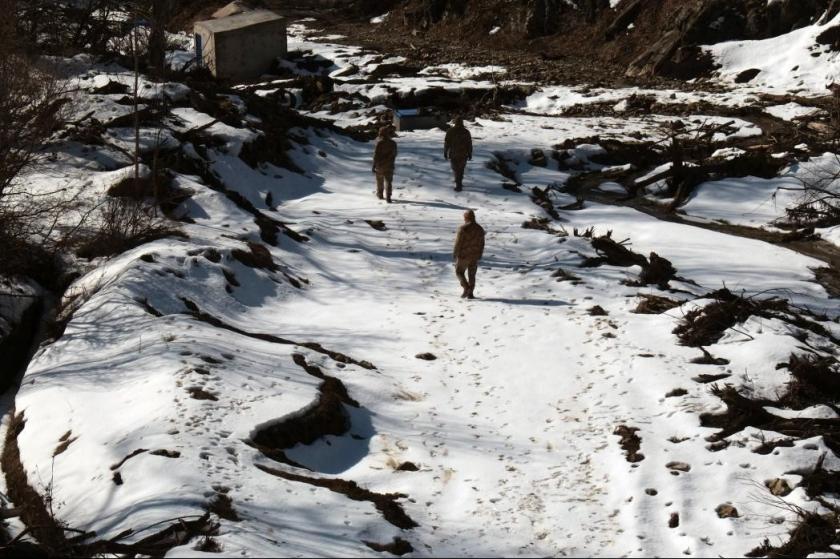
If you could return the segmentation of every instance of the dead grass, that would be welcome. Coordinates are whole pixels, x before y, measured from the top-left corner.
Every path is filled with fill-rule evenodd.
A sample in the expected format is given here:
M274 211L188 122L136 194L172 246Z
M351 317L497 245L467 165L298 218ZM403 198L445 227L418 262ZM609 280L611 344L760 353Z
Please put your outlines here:
M91 236L81 242L76 250L77 256L88 259L99 257L116 255L151 241L172 236L185 238L186 234L166 218L159 216L155 207L147 203L129 198L109 198L101 208L102 226L93 232Z
M53 453L53 457L57 456L61 454L66 451L69 447L78 437L72 437L72 431L68 431L59 439L59 443L55 449Z
M787 385L787 391L779 400L779 404L795 409L802 409L818 404L825 404L834 407L840 400L840 374L837 360L830 356L820 356L812 354L792 354L787 363L781 364L791 372L791 378Z
M230 521L237 522L241 521L241 519L233 506L233 502L230 496L221 492L217 492L205 507L208 512L215 514L219 517Z

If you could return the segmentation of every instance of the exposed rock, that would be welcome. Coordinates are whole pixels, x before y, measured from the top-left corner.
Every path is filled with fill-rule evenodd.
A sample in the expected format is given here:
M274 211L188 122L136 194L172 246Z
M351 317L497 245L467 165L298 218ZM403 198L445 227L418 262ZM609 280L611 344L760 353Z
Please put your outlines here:
M675 528L679 527L680 520L679 515L680 514L676 512L672 512L670 516L668 524L669 528Z
M735 507L730 504L721 504L715 509L717 514L719 518L739 518L739 512Z
M685 472L689 472L691 470L691 466L684 462L673 461L666 464L666 468L673 471Z
M761 69L748 69L741 72L735 77L734 82L737 83L747 83L753 80L757 76L761 73Z
M792 488L790 486L787 481L781 478L776 478L766 482L766 486L767 486L772 495L782 497L787 495L792 492Z

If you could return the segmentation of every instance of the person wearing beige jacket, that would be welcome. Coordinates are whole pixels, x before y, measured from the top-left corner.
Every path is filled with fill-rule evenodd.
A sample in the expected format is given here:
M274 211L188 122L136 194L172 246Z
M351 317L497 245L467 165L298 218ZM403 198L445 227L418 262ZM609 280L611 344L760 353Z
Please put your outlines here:
M476 275L479 261L483 255L485 244L485 231L476 221L474 210L467 210L464 214L464 224L459 229L456 236L453 253L456 274L463 289L462 298L473 299L476 282Z

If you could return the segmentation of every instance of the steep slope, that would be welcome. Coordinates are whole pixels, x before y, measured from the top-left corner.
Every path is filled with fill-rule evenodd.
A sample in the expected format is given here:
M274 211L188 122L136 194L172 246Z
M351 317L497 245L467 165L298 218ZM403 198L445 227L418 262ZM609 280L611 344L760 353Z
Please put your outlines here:
M688 78L706 74L711 70L710 61L698 50L698 46L726 41L775 37L819 21L826 21L836 15L840 5L830 0L782 0L771 2L763 0L691 0L619 0L472 0L464 2L452 2L444 0L412 0L392 6L370 7L369 15L378 15L390 9L386 24L376 30L383 37L409 33L413 40L460 44L479 44L488 48L531 51L534 55L558 60L594 58L604 63L621 67L630 77L647 77L658 75Z

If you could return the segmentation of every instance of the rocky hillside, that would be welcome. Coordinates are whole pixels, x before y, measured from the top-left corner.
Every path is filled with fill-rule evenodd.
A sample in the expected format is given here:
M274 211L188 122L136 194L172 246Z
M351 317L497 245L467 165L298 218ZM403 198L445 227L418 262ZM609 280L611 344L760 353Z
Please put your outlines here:
M819 21L826 21L840 10L838 0L505 0L410 0L403 2L370 2L360 0L351 4L366 15L379 15L390 7L388 26L382 26L381 33L409 34L441 41L457 40L491 44L499 48L526 48L545 58L561 58L578 55L621 65L631 77L659 75L686 78L700 75L712 68L712 62L703 56L697 45L744 39L762 39L777 36Z

